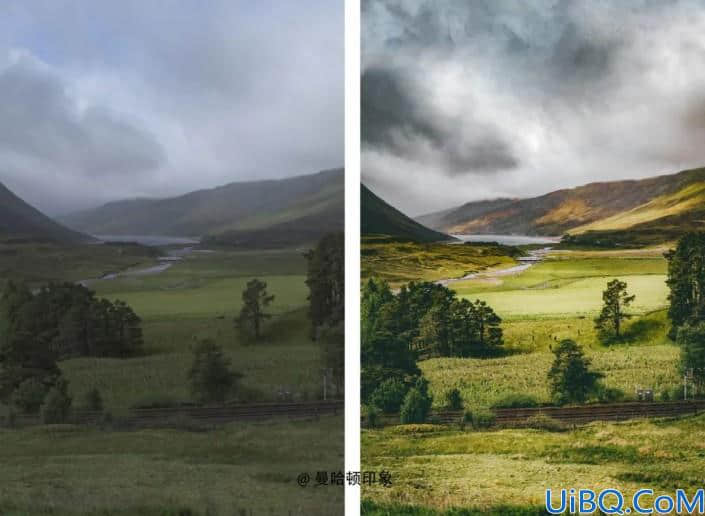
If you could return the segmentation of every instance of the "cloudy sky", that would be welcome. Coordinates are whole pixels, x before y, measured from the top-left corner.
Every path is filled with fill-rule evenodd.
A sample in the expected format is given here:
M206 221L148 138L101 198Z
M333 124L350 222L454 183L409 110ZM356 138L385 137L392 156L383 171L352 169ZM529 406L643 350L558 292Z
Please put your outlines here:
M362 79L363 181L385 199L411 215L447 208L467 201L508 196L523 197L600 180L646 177L705 165L705 0L564 0L520 2L512 0L363 0L362 25Z
M0 5L0 180L22 197L53 215L121 198L166 196L235 181L285 177L341 166L344 154L343 1L309 0L305 2L229 0L190 1L174 0L4 0Z

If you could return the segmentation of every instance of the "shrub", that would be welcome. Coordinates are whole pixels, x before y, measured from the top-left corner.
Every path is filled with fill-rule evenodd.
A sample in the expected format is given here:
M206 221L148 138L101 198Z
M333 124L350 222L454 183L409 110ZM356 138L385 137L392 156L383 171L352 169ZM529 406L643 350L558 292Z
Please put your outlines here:
M464 414L462 419L463 423L468 423L472 424L473 422L473 412L470 410L465 410Z
M60 377L53 387L49 391L41 407L41 413L42 421L46 424L64 423L67 420L71 406L72 400L67 391L67 382Z
M38 412L46 395L48 390L47 385L35 377L31 377L24 380L15 390L12 394L11 403L22 412L31 413L33 414Z
M441 420L439 416L435 415L432 415L429 419L429 423L433 425L439 425L441 424Z
M99 391L96 387L87 392L84 400L85 408L92 411L103 411L103 401Z
M671 395L668 389L666 388L665 388L661 391L660 396L661 401L670 401L671 399Z
M474 428L488 428L494 425L495 421L495 414L488 410L477 410L472 413L472 421Z
M189 372L192 393L195 399L200 403L224 402L233 389L238 377L230 368L230 360L225 356L221 347L212 340L206 339L199 342L193 350L194 357L192 366Z
M380 425L379 416L379 412L377 408L373 405L367 405L365 408L365 412L366 426L369 428L376 428Z
M565 339L553 350L555 358L551 368L548 373L548 379L550 383L552 395L556 403L560 404L576 402L583 403L589 395L595 393L598 386L598 382L604 375L599 372L590 370L591 361L584 354L582 347L573 340Z
M399 378L389 378L381 383L373 392L370 398L370 403L376 406L386 413L395 413L399 411L402 403L409 388Z
M551 432L560 432L568 430L569 426L559 420L550 417L540 413L530 417L521 425L527 428L530 428L544 430Z
M494 408L531 408L540 406L538 400L530 395L514 393L506 396L495 402L492 406Z
M612 403L624 400L625 398L625 393L620 389L612 387L606 387L600 384L597 389L596 392L597 399L601 402L606 403Z
M415 423L421 423L425 422L430 410L432 402L432 398L428 393L428 381L422 377L417 381L415 386L408 391L404 399L400 412L400 419L402 424Z
M463 400L460 391L456 388L454 388L445 392L443 396L444 402L444 408L452 410L459 410L463 408Z

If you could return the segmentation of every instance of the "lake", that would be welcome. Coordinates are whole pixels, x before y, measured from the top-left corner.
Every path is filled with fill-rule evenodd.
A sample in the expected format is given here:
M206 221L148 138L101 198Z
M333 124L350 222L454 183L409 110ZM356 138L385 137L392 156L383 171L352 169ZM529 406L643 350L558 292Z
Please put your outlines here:
M174 245L195 245L201 242L197 239L186 237L178 237L151 235L93 235L103 242L132 242L147 246L156 247Z
M541 245L548 244L555 244L560 242L561 237L544 237L538 236L516 235L481 234L453 234L453 236L464 242L496 242L500 244L513 246L537 244Z

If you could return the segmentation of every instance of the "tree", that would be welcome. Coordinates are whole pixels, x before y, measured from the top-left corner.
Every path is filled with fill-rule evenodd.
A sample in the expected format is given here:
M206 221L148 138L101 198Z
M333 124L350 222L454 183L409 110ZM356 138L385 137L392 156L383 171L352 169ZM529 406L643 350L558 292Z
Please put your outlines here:
M344 326L344 266L345 262L344 245L344 234L340 232L326 235L318 243L316 247L305 254L308 269L306 283L309 289L309 314L312 324L312 336L319 341L324 367L332 372L332 378L338 395L342 394L344 382L345 359L344 350L345 337Z
M92 411L103 411L103 400L99 390L94 387L86 393L85 398L85 408Z
M693 379L697 386L698 392L702 392L705 381L705 322L701 322L695 325L685 324L679 328L677 335L676 342L680 345L681 351L681 367L682 371L692 370L693 374Z
M502 321L501 319L486 302L478 299L472 306L470 312L474 319L477 330L477 341L481 353L485 354L497 348L503 344L503 333L500 325Z
M191 390L195 399L200 403L224 402L233 389L240 375L232 371L230 367L231 363L229 359L225 357L222 348L212 340L206 338L195 345L193 352L193 362L188 375L191 385Z
M679 241L675 250L668 251L665 256L668 261L668 276L666 282L670 290L669 297L670 304L668 314L672 327L669 334L670 338L676 338L679 327L687 323L696 324L701 321L705 320L705 232L695 232L684 235Z
M261 328L264 320L271 318L271 314L265 313L266 307L271 304L275 296L267 293L267 283L257 279L253 279L247 283L246 288L243 292L242 296L243 304L240 314L236 321L237 326L246 333L253 336L257 341L261 336Z
M307 276L306 283L309 288L309 313L314 329L323 325L334 325L343 320L344 316L345 285L344 268L345 263L344 236L342 232L327 234L320 240L315 248L304 254L307 261Z
M407 392L400 411L400 419L402 424L417 423L422 423L426 421L432 404L432 398L428 392L428 382L424 377L419 377L414 387Z
M370 397L370 405L377 407L386 413L394 413L399 411L405 396L409 388L403 381L398 378L388 378L378 385Z
M41 413L42 421L46 424L64 423L67 419L71 408L72 399L68 394L68 383L60 376L47 394L41 407Z
M548 373L548 378L551 386L551 390L554 400L560 404L574 402L584 402L590 394L594 392L598 386L599 379L603 377L601 373L590 370L590 360L584 356L581 346L572 340L567 339L560 342L553 352L555 356L553 364Z
M603 306L599 315L595 320L595 327L603 339L613 338L617 339L621 339L621 331L622 321L633 316L625 312L626 308L634 301L635 295L628 295L626 282L615 279L607 283L607 289L602 293L603 302Z

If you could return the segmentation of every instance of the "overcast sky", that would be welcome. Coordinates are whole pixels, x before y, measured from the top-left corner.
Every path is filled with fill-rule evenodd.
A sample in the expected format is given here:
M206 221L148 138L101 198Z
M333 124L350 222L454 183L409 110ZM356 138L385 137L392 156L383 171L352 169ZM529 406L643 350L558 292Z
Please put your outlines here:
M285 177L342 166L344 143L344 33L342 0L272 1L230 0L13 0L0 2L0 180L22 197L52 215L124 198L166 196L235 181Z
M705 0L566 0L521 2L513 0L363 0L362 27L363 181L391 203L411 215L452 207L467 201L508 196L523 197L600 180L646 177L705 165Z

